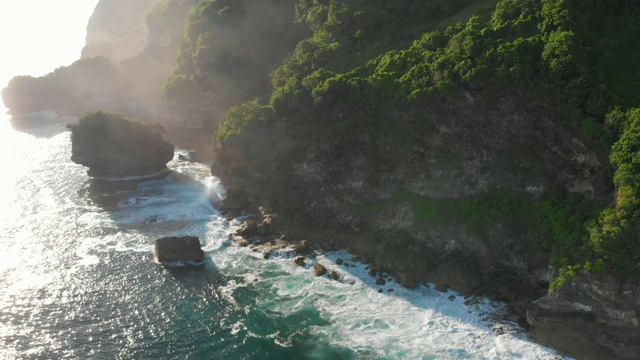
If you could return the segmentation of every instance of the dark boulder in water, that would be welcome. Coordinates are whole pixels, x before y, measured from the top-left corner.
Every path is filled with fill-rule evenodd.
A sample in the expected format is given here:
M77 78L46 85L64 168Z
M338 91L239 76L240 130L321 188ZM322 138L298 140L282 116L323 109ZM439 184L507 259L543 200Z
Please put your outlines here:
M161 138L161 129L127 119L118 114L98 111L83 117L78 123L69 125L72 135L72 154L71 161L89 167L90 176L107 177L125 177L150 175L166 170L166 165L174 156L174 146Z
M155 255L159 262L166 266L200 265L204 262L204 254L198 237L192 236L184 236L180 237L168 237L157 239L155 247Z
M326 267L319 263L315 263L313 269L314 267L314 272L315 276L321 276L327 273L327 271Z

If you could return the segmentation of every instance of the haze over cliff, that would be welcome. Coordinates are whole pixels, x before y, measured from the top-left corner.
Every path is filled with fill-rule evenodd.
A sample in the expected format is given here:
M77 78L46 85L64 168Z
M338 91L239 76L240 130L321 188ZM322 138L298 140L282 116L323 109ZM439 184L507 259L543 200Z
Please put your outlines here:
M468 294L479 294L508 301L516 313L526 317L541 340L585 358L607 354L630 359L640 351L638 284L640 277L640 171L637 158L640 138L640 7L636 1L520 0L476 1L469 0L389 1L231 0L122 2L101 0L91 21L82 61L43 78L16 78L2 96L13 112L27 112L47 108L77 114L100 107L164 124L175 137L216 153L212 169L243 209L278 215L277 233L289 239L309 239L328 248L347 248L409 287L429 281ZM125 11L126 21L114 24L108 20ZM552 336L554 328L569 336ZM79 95L90 100L77 106ZM65 91L51 96L62 83Z

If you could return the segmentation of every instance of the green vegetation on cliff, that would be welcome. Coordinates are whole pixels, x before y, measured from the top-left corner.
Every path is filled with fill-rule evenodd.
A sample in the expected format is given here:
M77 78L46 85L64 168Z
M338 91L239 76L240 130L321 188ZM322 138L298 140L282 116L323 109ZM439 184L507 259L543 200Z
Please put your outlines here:
M174 110L185 109L185 115L193 116L194 112L204 114L201 119L205 122L219 124L219 118L231 107L250 99L268 97L271 87L268 74L280 64L286 53L290 51L301 38L301 28L294 22L295 0L204 0L190 11L173 73L164 83L162 90Z
M285 184L280 173L308 158L328 166L323 176L331 186L342 186L338 179L348 176L346 158L365 157L374 171L392 171L408 157L435 159L411 176L429 178L431 169L462 172L473 145L489 146L496 168L474 171L477 176L490 176L492 171L503 176L486 189L474 178L479 192L465 191L449 196L429 197L399 187L388 200L368 204L371 209L391 201L408 201L423 221L465 223L477 236L486 236L487 227L496 222L515 229L531 230L548 240L555 266L562 267L560 284L579 269L609 273L628 278L640 275L640 242L637 237L640 190L638 150L640 141L640 31L640 6L634 1L574 0L422 1L308 0L292 1L270 1L269 5L286 11L288 21L297 25L280 25L277 32L263 30L274 20L268 16L237 35L238 24L256 4L249 1L203 1L191 14L174 74L165 83L165 94L171 99L199 92L213 92L208 101L224 101L227 106L239 104L226 113L215 137L223 146L242 150L258 172L277 189ZM593 185L589 191L569 182L561 171L577 158L554 159L558 148L574 149L577 142L593 155L595 165L585 173ZM523 126L490 117L507 115L526 119ZM267 54L274 45L276 55L256 64L254 53ZM468 130L452 128L452 118L465 119ZM485 129L498 129L513 138L500 140ZM281 55L293 41L298 43L288 56ZM264 74L271 72L271 87L264 84ZM540 184L545 191L530 190L532 184ZM583 176L583 170L571 169L576 177ZM427 142L438 134L438 144Z

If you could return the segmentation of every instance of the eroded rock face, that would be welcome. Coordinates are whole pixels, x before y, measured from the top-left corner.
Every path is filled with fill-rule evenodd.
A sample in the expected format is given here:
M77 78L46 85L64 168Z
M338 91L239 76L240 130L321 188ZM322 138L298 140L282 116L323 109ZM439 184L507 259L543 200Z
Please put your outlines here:
M138 0L134 1L120 0L100 0L96 6L87 26L86 45L82 52L82 57L106 56L116 62L133 57L141 53L147 45L148 29L144 26L146 18L153 7L160 0Z
M204 254L199 239L193 236L184 236L182 237L168 237L157 239L155 247L155 255L159 262L167 266L198 265L202 264L204 261Z
M71 161L89 167L89 175L103 177L118 177L141 176L157 173L166 169L166 165L174 156L174 146L163 140L159 134L143 124L128 120L117 114L97 112L83 118L76 124L70 126L72 134L72 154Z
M593 274L583 274L569 282L557 291L549 292L543 297L533 302L526 319L531 326L531 332L534 338L561 351L567 351L573 356L579 359L603 359L607 358L624 359L637 359L640 352L640 286L622 282L609 276Z

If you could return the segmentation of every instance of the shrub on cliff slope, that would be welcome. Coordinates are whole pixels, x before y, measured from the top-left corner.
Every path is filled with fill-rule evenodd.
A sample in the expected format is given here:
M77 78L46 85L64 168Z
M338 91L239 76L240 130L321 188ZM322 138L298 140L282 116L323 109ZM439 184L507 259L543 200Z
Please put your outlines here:
M547 112L553 114L557 127L573 133L601 153L607 153L612 145L611 160L616 169L615 181L608 180L618 191L617 206L607 208L606 195L601 193L594 204L603 212L597 217L597 211L580 212L583 216L574 217L583 201L565 201L550 195L540 198L503 193L506 203L524 201L544 212L543 217L528 220L552 240L556 264L565 266L565 275L580 267L628 276L639 275L637 240L633 230L638 226L635 199L640 197L640 190L633 182L639 171L634 166L637 149L631 146L640 136L634 129L635 112L627 113L624 127L605 121L607 113L617 106L624 110L640 104L640 72L637 67L640 60L640 9L635 2L623 1L613 3L601 0L499 0L492 13L484 13L446 27L440 17L472 9L477 2L450 2L447 9L439 1L409 2L332 1L299 1L297 18L312 28L312 36L300 42L293 53L272 75L274 89L268 104L250 103L229 112L219 132L219 140L232 138L235 145L243 138L243 126L249 139L254 137L253 125L262 107L271 106L270 125L261 129L275 129L261 134L276 144L289 136L305 140L304 148L333 145L335 153L341 151L358 136L382 140L393 147L413 146L412 134L429 131L430 121L399 123L397 115L411 104L433 104L471 97L492 105L492 97L506 92L525 93L529 103L550 103ZM280 147L270 150L281 154L269 157L282 160L304 153L303 148ZM526 160L530 153L525 144L515 145L513 156ZM569 220L568 228L580 230L563 231L560 224ZM484 206L491 206L492 197L485 197Z
M163 84L162 90L173 111L180 115L199 118L208 125L212 123L219 124L219 118L230 107L255 98L268 96L270 92L269 73L276 67L299 40L304 32L300 26L294 22L295 0L206 0L201 2L190 12L173 73Z

